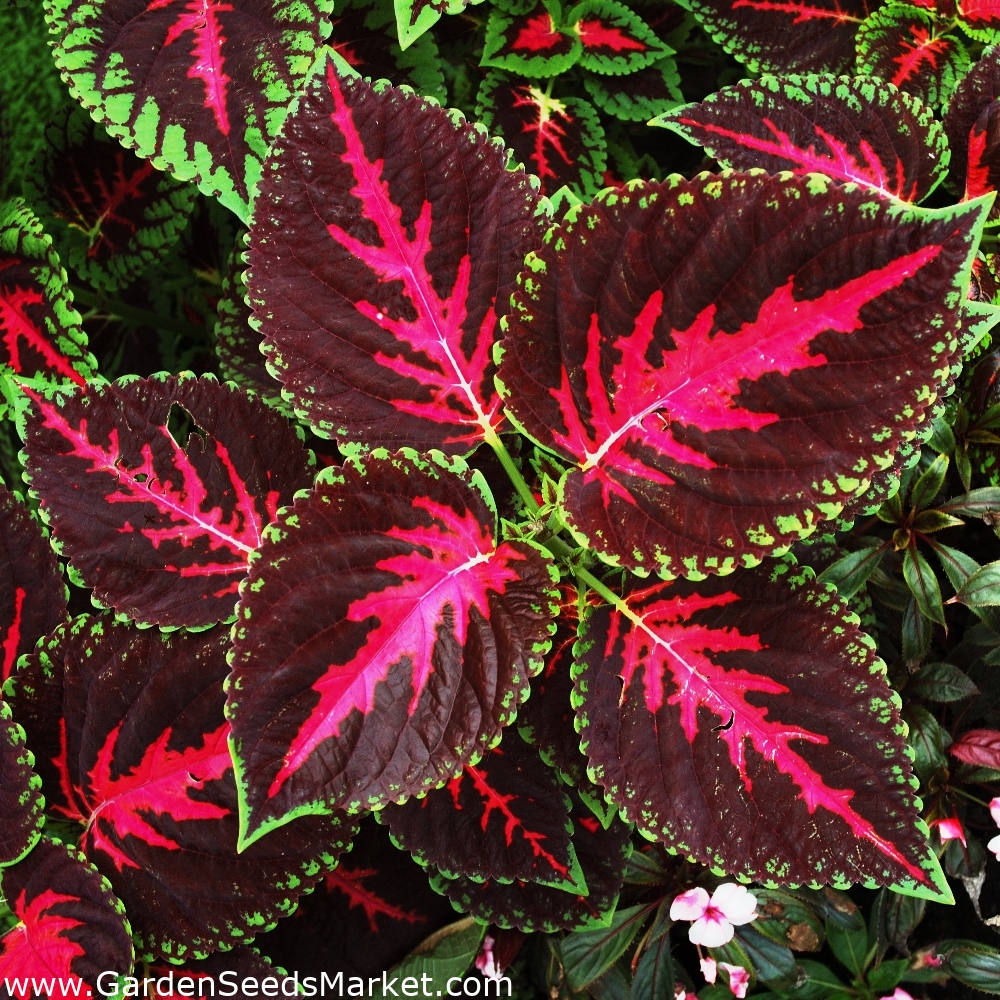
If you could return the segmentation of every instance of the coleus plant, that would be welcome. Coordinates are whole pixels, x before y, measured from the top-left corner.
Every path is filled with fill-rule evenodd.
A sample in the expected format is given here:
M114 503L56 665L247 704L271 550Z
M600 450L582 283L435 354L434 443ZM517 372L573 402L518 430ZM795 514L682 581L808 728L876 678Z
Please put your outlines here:
M661 976L669 904L620 902L630 885L684 885L631 834L772 894L818 906L819 886L890 888L880 899L952 901L938 855L941 793L925 819L899 697L850 600L894 549L921 620L947 622L920 545L942 553L934 532L994 509L997 496L971 493L933 506L949 462L912 472L930 427L940 445L944 400L1000 313L968 295L991 204L992 49L961 85L943 128L932 113L944 97L841 71L871 11L829 7L837 33L802 35L802 71L724 88L701 103L669 109L656 121L706 149L721 171L611 187L557 217L545 194L568 182L582 194L604 183L597 152L582 185L425 96L353 73L383 64L423 90L441 89L427 28L442 8L399 5L395 46L382 9L318 3L48 0L57 63L74 95L108 133L70 112L51 124L33 181L2 209L0 272L5 397L22 442L26 500L3 493L5 549L0 882L12 921L0 944L1 974L79 977L171 962L205 975L226 951L246 970L269 967L246 943L278 924L267 960L320 963L313 930L352 920L388 941L378 960L395 964L455 907L508 936L535 931L617 935L611 966L644 926L641 978ZM193 181L248 223L219 286L219 359L238 385L184 372L104 379L89 349L67 272L105 291L168 258ZM548 78L575 66L606 81L664 69L670 50L628 7L602 1L563 12L506 3L489 14L481 95L514 109L509 72ZM828 558L815 536L876 512L897 533ZM979 179L954 206L939 198L950 152ZM740 969L767 936L749 927L719 960ZM598 978L576 962L572 935L560 958L573 990ZM88 589L99 613L69 617L60 559L75 596ZM585 101L526 84L545 99L550 121ZM950 582L967 599L976 564L954 557ZM734 38L789 12L760 4L761 20L735 20ZM665 110L623 82L622 91L644 115ZM370 973L346 945L330 959ZM939 668L962 698L974 690ZM914 692L938 683L918 672Z

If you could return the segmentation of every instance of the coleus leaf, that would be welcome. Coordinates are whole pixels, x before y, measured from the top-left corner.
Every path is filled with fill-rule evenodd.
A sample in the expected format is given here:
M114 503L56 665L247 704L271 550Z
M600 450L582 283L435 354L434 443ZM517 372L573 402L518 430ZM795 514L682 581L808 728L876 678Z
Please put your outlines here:
M580 65L586 70L600 74L619 75L629 74L649 66L659 59L673 54L673 50L664 44L639 16L618 0L585 0L566 14L566 23L571 26L581 42Z
M606 165L605 134L595 109L584 99L572 97L555 98L536 86L518 81L499 71L491 71L482 82L477 98L477 117L510 145L516 158L541 180L541 191L549 196L565 185L583 196L590 196L602 187Z
M0 978L10 995L26 1000L33 996L89 995L83 984L97 989L97 979L103 971L125 975L132 971L133 951L129 924L122 905L114 895L110 885L78 851L44 838L24 860L0 871L0 890L19 922L0 939Z
M566 71L580 59L582 44L578 35L571 30L560 25L559 5L553 0L547 3L542 0L524 14L510 14L495 6L487 22L481 65L509 70L533 78L554 76Z
M624 77L607 76L588 73L584 73L584 84L591 99L600 109L624 121L646 121L671 109L684 100L679 88L680 78L675 61L669 56Z
M945 33L946 23L939 23L930 11L904 4L890 4L871 15L859 29L856 41L857 51L857 71L860 75L878 77L934 106L946 104L969 65L969 55L956 35Z
M467 764L445 787L431 790L422 798L412 798L402 805L389 804L378 816L388 826L396 844L412 853L421 864L432 865L448 875L465 875L478 882L490 879L507 882L517 879L557 884L563 888L576 884L578 864L570 842L573 826L569 819L570 804L554 771L543 763L536 749L525 744L515 732L508 731L501 745L488 750L478 764Z
M878 80L815 75L809 76L765 77L727 87L698 103L668 111L655 122L702 146L724 166L744 170L759 166L771 173L789 169L798 175L818 171L843 182L855 182L907 201L920 202L939 184L948 169L949 151L943 128L920 100Z
M202 626L231 616L251 552L260 544L262 527L310 481L311 457L285 419L244 390L187 374L89 385L85 391L26 389L31 399L25 418L26 474L57 542L83 585L94 588L94 598L130 619L164 625ZM194 427L185 445L170 425L171 413L188 416Z
M430 879L434 889L449 898L456 909L503 928L551 932L563 929L572 929L603 920L614 910L624 879L626 862L632 851L629 825L614 817L606 829L575 796L571 816L574 829L572 840L587 888L584 894L520 880L507 884L494 880L479 882L464 876L450 878L435 872Z
M575 537L613 565L668 575L727 571L784 548L892 473L894 456L949 379L971 260L989 200L931 212L903 206L866 190L809 177L726 174L639 184L600 197L548 234L543 250L529 257L506 332L498 381L510 415L536 442L575 463L559 484L560 509Z
M293 910L300 895L310 890L335 864L357 827L344 817L309 817L241 853L236 852L238 823L237 792L228 744L229 728L223 713L229 630L221 627L204 632L143 630L114 622L106 615L96 619L83 616L61 631L59 651L63 667L62 704L69 790L85 825L80 847L110 881L131 915L136 945L144 960L160 954L173 960L203 955L253 937Z
M704 581L628 585L621 604L591 609L580 628L574 699L592 777L645 833L693 859L736 875L782 883L894 885L906 893L939 900L951 898L920 816L897 695L889 688L873 642L856 628L857 618L836 600L831 587L811 582L812 572L781 564Z
M98 0L45 0L47 19L57 35L54 52L57 64L69 81L72 94L123 143L182 180L196 180L200 188L246 219L268 145L277 133L289 104L310 70L313 54L330 32L331 0Z
M243 239L238 237L232 253L227 271L223 278L220 297L217 305L218 319L215 329L216 350L221 376L255 393L268 405L290 418L295 417L292 409L284 400L281 393L281 383L269 373L261 348L260 335L251 325L252 311L246 300L247 291L243 276L245 268L243 261Z
M329 873L310 895L303 897L298 909L289 919L281 920L275 930L257 939L257 946L274 962L288 969L298 970L300 983L304 976L343 971L348 988L350 976L378 975L395 965L431 934L454 919L452 905L431 889L426 871L405 852L393 846L388 831L371 817L364 818L350 854L344 856L335 872Z
M460 14L469 6L483 1L481 0L393 0L399 43L402 49L408 48L436 23L443 14Z
M38 523L17 496L0 487L0 626L3 630L0 648L0 685L9 677L20 656L33 650L37 641L64 620L67 614L67 593L56 558Z
M839 73L849 69L854 60L854 38L859 26L876 4L865 0L691 0L690 9L712 38L753 72L790 73Z
M977 40L989 43L1000 40L1000 4L995 0L957 0L955 7L958 18L958 23L969 36Z
M38 841L44 821L43 815L44 801L41 792L41 780L33 769L34 757L26 748L24 730L12 718L9 706L0 700L0 866L12 864L21 860Z
M281 514L252 560L235 627L228 716L233 724L233 750L241 791L241 840L248 844L299 814L341 808L354 812L418 794L451 777L495 742L528 692L528 679L541 669L556 606L550 604L554 566L541 549L528 541L498 542L493 501L482 475L435 452L422 459L411 453L376 453L321 472L312 493Z
M346 4L338 5L332 21L333 27L330 45L348 64L364 77L374 80L389 79L394 85L409 85L421 95L434 98L443 104L447 97L436 43L432 34L424 33L402 49L397 39L396 17L388 5L369 0L350 0ZM438 5L427 4L427 8L436 9Z
M81 328L81 317L74 307L66 276L49 236L45 234L39 221L19 198L0 205L0 363L18 375L39 377L55 383L73 383L81 385L96 373L96 363L87 350L87 339Z
M339 80L331 60L312 82L286 125L261 185L260 208L251 231L247 286L269 361L285 386L286 397L318 433L345 441L468 452L496 433L503 420L493 384L492 344L524 256L541 232L539 196L524 172L507 170L504 150L478 127L406 91L357 79ZM301 169L302 156L317 165L318 174L306 176Z
M62 260L79 276L98 288L113 290L128 284L150 264L163 259L188 224L198 190L155 169L152 163L125 149L77 105L58 114L46 128L45 141L24 184L25 197L39 215Z
M276 979L276 988L268 984L267 989L277 988L282 996L295 996L301 987L297 980L272 964L253 947L238 944L229 951L215 952L200 960L188 960L180 967L163 960L149 966L148 976L156 977L156 998L185 998L193 990L192 996L211 996L216 982L238 990L233 996L241 999L259 997L264 987L263 980L269 977ZM218 979L224 973L235 974L235 982ZM126 983L128 989L142 989L138 984ZM184 981L185 977L194 981L193 987ZM211 984L202 980L215 980Z

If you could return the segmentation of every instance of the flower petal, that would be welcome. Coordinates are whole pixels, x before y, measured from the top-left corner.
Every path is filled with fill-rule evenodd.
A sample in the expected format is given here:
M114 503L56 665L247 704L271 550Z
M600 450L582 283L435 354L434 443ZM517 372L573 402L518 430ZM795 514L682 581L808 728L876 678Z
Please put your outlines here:
M724 883L716 888L711 898L710 905L714 908L720 910L727 920L734 925L741 925L756 919L756 910L757 902L756 897L749 893L745 886L732 883Z
M732 994L741 1000L746 996L747 991L750 980L749 974L745 968L741 966L737 966L722 962L718 964L727 972L729 980L729 987Z
M734 929L731 923L720 917L708 915L695 921L689 930L689 938L692 943L712 948L721 946L729 942L734 937Z
M717 977L717 963L712 957L707 958L703 957L699 959L702 974L707 983L711 984L715 984Z
M1000 796L993 798L989 804L989 808L991 816L999 828L1000 826Z
M693 921L703 917L709 906L709 895L703 887L696 887L677 896L672 902L669 915L672 920L686 920Z
M998 861L1000 861L1000 835L998 835L991 839L987 844L987 849L994 853Z

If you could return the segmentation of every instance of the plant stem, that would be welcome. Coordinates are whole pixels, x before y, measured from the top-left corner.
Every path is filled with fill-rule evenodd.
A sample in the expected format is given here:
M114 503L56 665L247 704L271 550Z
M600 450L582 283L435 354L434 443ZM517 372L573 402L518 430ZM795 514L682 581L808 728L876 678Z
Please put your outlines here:
M178 320L160 316L154 313L139 309L117 300L107 298L101 294L91 292L75 286L69 286L74 300L92 308L105 312L132 326L147 326L200 337L205 333L204 328Z
M538 514L540 507L512 457L499 436L494 430L486 434L486 441L490 444L529 513L534 517Z

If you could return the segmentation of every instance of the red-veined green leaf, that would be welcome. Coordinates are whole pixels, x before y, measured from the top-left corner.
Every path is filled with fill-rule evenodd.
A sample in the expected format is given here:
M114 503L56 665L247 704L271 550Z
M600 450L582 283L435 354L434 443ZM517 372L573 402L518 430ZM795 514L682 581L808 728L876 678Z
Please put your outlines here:
M581 41L574 32L560 25L558 3L541 1L525 14L509 14L498 8L492 10L487 24L481 65L509 70L533 78L554 76L567 70L579 60L582 49Z
M630 827L614 816L606 829L573 794L574 805L571 815L574 828L572 841L587 888L586 894L519 880L507 884L494 880L479 882L464 876L450 878L435 871L430 881L435 890L448 897L456 909L502 928L517 928L523 931L552 931L576 928L607 919L615 907L624 879L625 865L633 849L629 839Z
M585 69L599 74L620 75L629 74L649 66L659 59L673 54L673 50L664 44L636 13L617 0L585 0L566 14L566 24L570 26L581 42L580 65Z
M282 967L299 971L299 979L311 975L319 980L323 972L344 971L345 987L350 988L350 976L381 976L439 928L453 921L455 914L450 904L431 889L426 871L406 852L394 846L387 830L372 817L363 818L350 855L345 855L337 869L326 876L313 893L303 898L296 912L273 931L257 939L257 948Z
M962 190L966 183L969 172L971 134L983 114L993 102L1000 97L1000 47L986 47L981 57L959 83L949 102L943 120L943 125L952 154L950 167L951 181L956 189ZM984 150L978 150L980 157Z
M40 217L61 258L73 273L96 287L112 290L128 284L147 266L164 258L189 222L198 190L155 169L152 163L125 149L77 105L58 114L46 127L45 143L24 183L25 197Z
M229 629L220 627L205 632L140 630L104 617L80 617L63 630L49 656L63 660L61 707L65 725L66 767L69 789L84 824L80 848L109 880L130 913L136 945L144 960L160 954L173 960L203 955L239 941L244 943L293 910L300 895L310 890L335 864L357 827L343 816L306 818L241 853L236 853L238 824L237 792L228 744L229 728L223 713Z
M422 37L438 21L442 14L461 14L469 5L482 2L482 0L394 0L393 4L400 47L405 50Z
M876 4L867 0L691 0L690 9L712 38L755 72L839 73L849 69L854 61L854 38L859 26Z
M0 700L0 867L19 862L38 841L44 821L42 813L44 802L41 792L41 780L33 769L34 757L26 748L24 730L11 716L10 706Z
M958 587L954 600L972 607L979 607L1000 605L1000 561L993 561L977 569Z
M262 529L294 494L311 483L311 457L285 419L244 390L187 374L91 385L84 391L26 389L31 398L26 418L27 476L55 538L73 570L102 603L130 619L164 625L201 626L232 615L239 583L246 573L250 553L260 544ZM187 416L194 426L185 445L175 437L169 424L172 412Z
M1000 731L988 729L969 730L948 747L948 752L965 763L980 767L987 767L1000 771Z
M822 178L728 174L630 186L602 196L548 233L543 250L528 257L507 325L498 380L510 417L535 441L576 464L559 483L559 504L573 534L611 564L667 574L727 572L805 536L891 475L897 450L914 436L928 406L948 384L959 347L960 309L988 200L930 212Z
M39 377L52 382L81 384L96 373L96 363L87 350L87 339L81 328L81 317L74 307L65 271L39 221L20 199L14 199L0 206L0 363L19 375Z
M957 0L956 9L959 24L965 32L975 39L989 43L997 41L1000 34L1000 4L995 0Z
M759 569L697 582L631 583L620 606L592 609L581 627L574 699L593 778L643 831L693 859L737 875L779 883L892 884L906 892L940 900L951 897L919 815L897 696L889 687L872 642L825 586L810 582L811 572L771 563L768 574Z
M310 70L313 54L329 33L330 0L45 0L47 19L57 35L54 56L75 97L123 143L182 180L195 179L203 193L215 195L245 221L267 149L279 129L289 104Z
M133 950L128 921L120 901L113 895L110 884L75 850L44 838L24 860L0 871L0 890L18 922L0 941L0 980L5 986L4 994L26 1000L32 997L82 996L98 993L98 978L103 971L126 976L132 970ZM100 984L107 987L107 977Z
M431 790L424 798L412 798L402 805L389 804L380 814L380 821L388 825L395 843L412 853L421 864L432 865L448 875L466 875L478 882L493 878L505 882L520 879L572 887L578 878L576 858L570 843L573 826L569 819L570 803L555 772L542 761L537 750L525 744L516 732L508 730L501 745L486 752L478 765L467 764L444 788Z
M286 125L261 186L260 207L252 228L247 285L268 356L295 407L318 433L348 441L468 452L500 426L503 418L493 384L492 346L524 255L540 234L539 199L527 175L507 170L504 149L459 117L400 89L337 78L332 60L317 75ZM302 173L303 156L315 164L317 173Z
M425 33L401 50L397 37L396 17L388 5L370 0L349 0L343 5L338 4L332 20L333 30L330 42L332 48L353 68L364 77L374 80L388 79L395 85L409 85L420 94L445 103L446 94L437 46L432 35ZM437 8L437 3L426 6Z
M605 134L595 109L584 99L572 97L554 98L539 87L518 81L499 71L491 71L482 82L477 98L477 117L510 145L516 159L540 179L542 192L549 196L565 185L585 197L604 187L604 173L606 165Z
M863 586L878 567L889 548L889 543L879 546L870 546L855 552L850 552L823 570L819 577L822 583L832 583L837 589L840 596L846 600L854 596Z
M624 121L646 121L671 109L684 100L679 88L680 76L674 59L668 56L655 62L648 67L622 77L584 73L584 84L591 99L600 109Z
M242 838L248 844L300 813L342 808L352 812L402 801L450 778L498 739L501 728L511 722L549 646L553 566L532 542L499 542L492 498L481 474L434 451L428 459L406 452L390 456L380 452L322 472L312 493L279 515L253 559L238 613L228 708L241 792Z
M916 601L918 609L927 618L942 625L945 623L940 587L933 569L916 547L914 540L906 549L903 559L903 572L905 581Z
M968 54L958 37L946 33L947 24L938 22L933 14L925 10L904 4L891 4L878 10L865 21L857 35L857 72L865 76L878 77L932 106L945 105L970 64Z
M18 497L0 486L0 614L0 626L3 630L0 642L0 686L10 676L20 656L33 650L37 641L64 620L67 614L67 596L59 565L39 525Z
M667 112L654 123L669 128L706 150L724 166L744 170L760 166L772 173L788 169L799 175L818 171L843 182L854 181L907 201L920 202L936 187L947 171L949 155L945 134L929 108L916 98L878 80L828 76L765 77L727 87L701 102Z
M979 690L966 673L958 667L946 662L925 664L906 686L907 697L918 697L936 703L949 703L964 700L979 694Z

